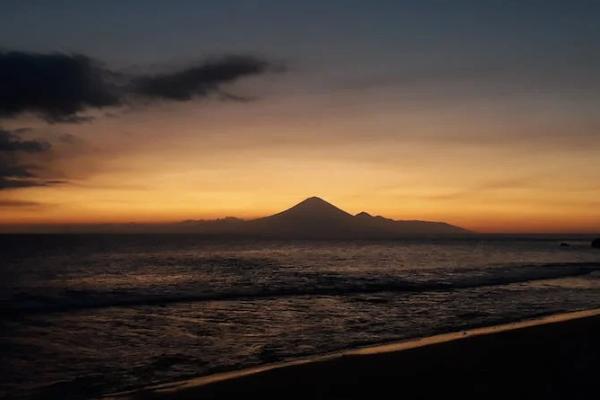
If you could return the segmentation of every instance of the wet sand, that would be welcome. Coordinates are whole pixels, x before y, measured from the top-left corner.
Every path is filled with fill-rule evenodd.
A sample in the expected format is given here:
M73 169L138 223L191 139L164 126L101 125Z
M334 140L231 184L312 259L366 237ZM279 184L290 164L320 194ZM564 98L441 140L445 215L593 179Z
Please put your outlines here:
M600 386L597 379L600 372L600 309L595 309L452 333L347 351L313 358L202 377L182 382L151 387L141 390L108 396L119 399L224 399L234 398L279 399L353 399L376 398L427 399L446 397L452 398L483 399L535 398L546 399L583 399L598 398Z

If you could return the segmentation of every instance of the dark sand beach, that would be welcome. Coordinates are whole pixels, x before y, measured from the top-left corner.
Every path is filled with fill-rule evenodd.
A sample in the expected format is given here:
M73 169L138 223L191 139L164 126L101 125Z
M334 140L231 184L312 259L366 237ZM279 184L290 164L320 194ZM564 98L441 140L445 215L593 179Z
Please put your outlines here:
M376 398L428 399L441 397L479 399L539 398L548 399L588 399L597 397L599 386L597 375L600 370L600 310L596 309L489 327L343 352L309 360L303 360L198 378L193 380L115 395L114 398L146 399L212 399L235 398L283 399L353 399Z

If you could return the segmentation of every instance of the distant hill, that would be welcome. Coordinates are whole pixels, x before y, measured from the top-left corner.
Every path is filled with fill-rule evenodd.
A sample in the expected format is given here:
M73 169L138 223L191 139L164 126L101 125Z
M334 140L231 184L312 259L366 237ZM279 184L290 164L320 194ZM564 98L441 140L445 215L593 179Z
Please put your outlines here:
M311 197L284 211L274 215L247 221L231 218L209 221L185 221L178 225L183 231L210 234L222 234L282 238L329 239L388 239L409 236L427 236L468 234L470 232L462 228L441 222L415 221L400 221L389 219L379 216L374 217L365 212L354 215L348 213L318 197Z

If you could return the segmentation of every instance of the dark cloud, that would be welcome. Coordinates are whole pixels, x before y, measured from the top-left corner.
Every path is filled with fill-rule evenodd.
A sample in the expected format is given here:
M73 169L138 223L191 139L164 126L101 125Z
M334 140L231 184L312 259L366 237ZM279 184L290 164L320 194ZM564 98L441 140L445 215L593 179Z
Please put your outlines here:
M17 134L6 130L0 129L0 152L15 152L19 151L32 153L45 151L50 148L50 144L46 142L34 140L21 140ZM24 131L22 129L15 131L16 132Z
M51 146L48 142L33 140L23 140L13 131L0 129L0 190L14 188L18 188L38 186L46 186L54 183L53 181L49 181L42 178L37 175L38 168L26 160L34 155L46 153L50 150Z
M0 190L16 188L20 188L42 186L47 186L48 184L42 179L37 178L31 171L31 167L29 166L23 165L10 159L4 158L0 154Z
M87 110L118 106L123 104L146 99L155 100L185 101L195 98L217 94L224 99L242 98L222 92L222 86L247 76L261 74L274 69L272 64L259 58L250 56L229 56L188 67L178 71L152 75L129 75L118 73L107 68L99 62L84 55L59 53L43 54L13 51L0 53L0 117L10 117L27 112L38 114L50 122L87 122L91 117L80 114Z
M49 121L61 121L76 117L79 112L89 108L98 108L116 105L120 103L120 97L116 90L116 86L110 83L112 73L95 61L83 55L58 53L50 54L40 54L13 51L0 53L0 116L9 117L25 112L31 112L40 114Z
M32 113L40 116L49 122L64 122L79 123L89 121L91 117L84 112L138 102L157 101L186 101L215 94L220 100L247 101L252 99L224 92L223 85L247 76L262 74L274 68L271 63L253 56L229 56L209 61L169 73L155 74L121 74L107 68L99 62L84 55L59 53L41 54L14 51L6 52L0 51L0 118L9 118L24 113ZM31 129L25 128L9 131L0 128L0 190L18 188L54 185L65 182L47 178L49 167L43 163L48 163L51 145L44 141L22 139L20 135L28 133ZM75 139L72 135L59 138L60 143L74 144Z
M200 65L185 69L178 72L141 77L134 80L132 86L132 91L144 97L181 101L189 100L195 97L204 97L212 93L219 92L220 85L234 81L244 76L261 74L269 70L271 65L265 61L252 56L229 56Z
M54 179L50 180L40 177L35 173L38 169L37 167L30 165L24 165L17 162L5 159L0 154L0 190L20 188L37 187L41 187L65 183L67 181Z
M51 184L43 180L37 179L33 179L7 178L0 176L0 190L37 187L49 186Z

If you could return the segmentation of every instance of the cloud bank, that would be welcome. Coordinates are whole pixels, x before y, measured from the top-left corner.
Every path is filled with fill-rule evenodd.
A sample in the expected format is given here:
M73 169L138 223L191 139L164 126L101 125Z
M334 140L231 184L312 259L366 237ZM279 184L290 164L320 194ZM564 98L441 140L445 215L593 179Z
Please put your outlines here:
M195 97L206 97L212 93L219 92L221 86L225 83L231 82L245 76L262 74L270 70L273 66L265 61L254 57L242 56L229 56L214 61L210 61L198 66L194 66L174 73L140 77L135 79L130 87L130 91L137 95L149 98L179 101L188 101Z
M175 71L153 74L144 73L134 74L112 70L99 61L82 54L52 53L43 54L18 51L0 51L0 119L10 119L26 113L35 114L50 123L61 122L85 122L92 118L84 112L118 106L145 104L156 101L175 101L180 102L217 95L220 99L241 100L245 98L223 92L224 86L242 78L280 70L278 66L259 57L244 55L230 55L187 66ZM0 190L44 186L64 182L59 180L44 178L45 168L44 164L49 158L52 148L50 143L39 140L23 140L20 135L27 129L8 130L0 128ZM5 202L4 206L14 205Z
M0 118L9 118L24 113L35 113L50 122L80 122L87 119L81 113L87 110L118 106L151 100L157 101L186 101L222 93L222 86L248 76L263 74L278 69L274 64L256 56L231 55L207 61L171 72L159 74L126 74L111 70L100 62L85 55L59 53L43 54L14 51L0 53Z
M23 140L13 131L0 129L0 190L7 189L41 186L45 186L57 182L55 181L49 181L39 177L36 172L37 168L27 160L33 155L45 153L51 150L51 146L48 142L33 140Z

